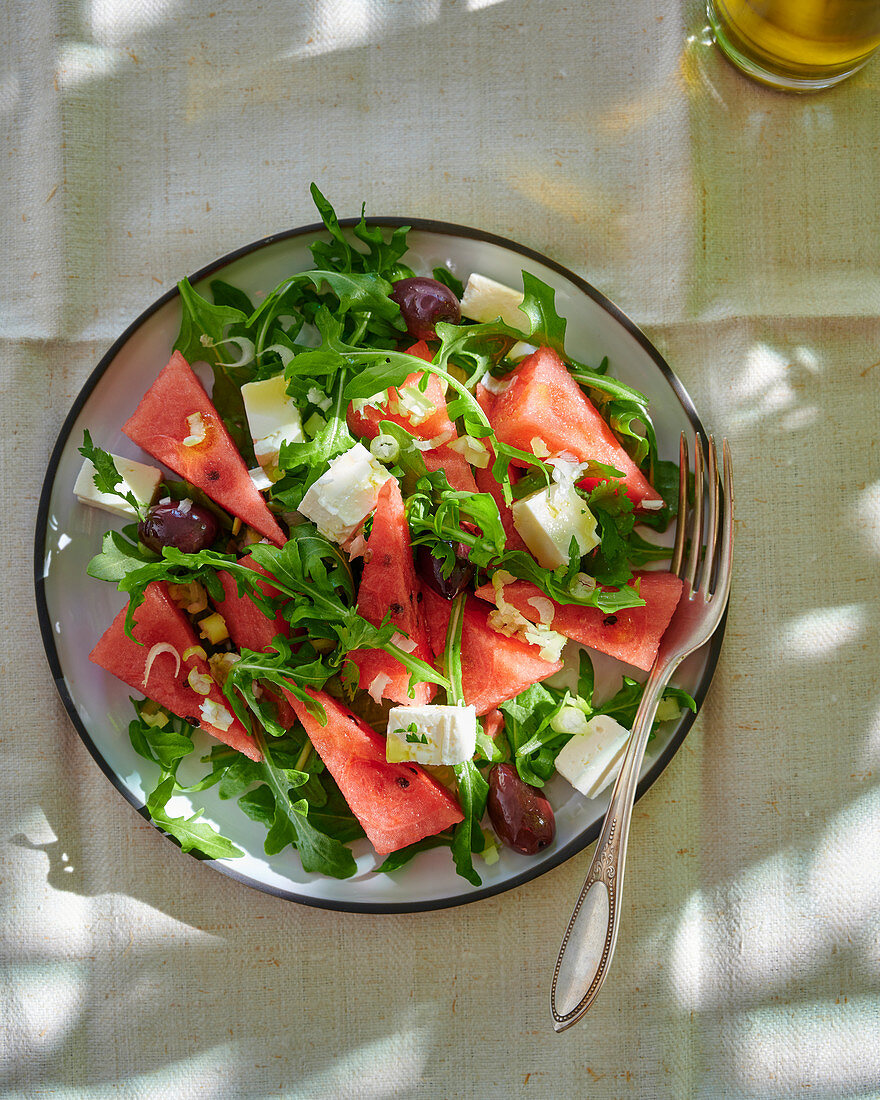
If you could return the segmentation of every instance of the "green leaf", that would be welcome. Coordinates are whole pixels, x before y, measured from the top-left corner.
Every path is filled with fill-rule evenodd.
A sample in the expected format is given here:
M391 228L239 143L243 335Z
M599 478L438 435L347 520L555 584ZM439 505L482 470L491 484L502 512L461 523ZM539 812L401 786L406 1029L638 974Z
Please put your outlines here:
M117 531L107 531L103 537L101 553L92 558L87 567L87 574L93 578L118 584L129 573L158 560L157 555L130 541Z
M122 476L117 469L112 455L93 444L88 430L84 430L83 446L77 449L81 455L93 463L94 470L93 481L99 492L118 496L130 505L138 516L142 517L146 509L143 503L138 500L131 491L118 489L119 484L125 484Z
M463 297L464 291L464 284L445 267L435 267L432 272L433 278L451 290L459 300Z
M514 762L521 779L532 786L541 787L552 773L555 754L549 754L549 771L547 757L541 758L540 750L543 743L540 739L543 731L549 729L549 721L560 708L561 700L541 683L533 685L514 699L499 704L499 709L505 714L505 731L514 756ZM558 739L560 735L552 732L552 740Z
M193 288L188 279L184 278L177 284L181 299L182 312L180 328L172 349L180 351L189 364L202 360L214 364L217 358L211 355L212 346L222 342L227 326L247 321L247 314L240 309L224 304L210 303Z
M244 856L244 852L210 825L199 820L203 810L198 810L190 817L170 817L163 811L156 810L152 815L154 822L177 841L184 852L197 851L209 858L236 858Z
M485 810L489 787L486 781L474 763L470 760L453 766L458 780L458 799L465 817L454 829L451 849L457 872L473 885L480 886L482 881L473 864L472 853L482 851L485 842L480 823Z
M452 846L452 835L448 833L441 833L426 837L410 845L389 854L376 870L377 873L391 873L400 869L410 862L419 853L439 847Z

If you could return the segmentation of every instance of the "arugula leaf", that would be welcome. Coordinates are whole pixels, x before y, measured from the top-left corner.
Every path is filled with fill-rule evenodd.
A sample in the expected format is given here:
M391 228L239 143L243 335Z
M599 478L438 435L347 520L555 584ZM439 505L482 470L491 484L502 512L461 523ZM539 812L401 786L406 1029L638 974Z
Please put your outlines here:
M356 872L356 864L351 851L340 842L317 829L309 819L308 804L304 799L294 802L290 797L290 785L286 774L274 761L268 743L259 730L255 730L255 739L263 755L262 765L267 786L274 796L275 806L274 817L264 845L267 855L275 854L291 843L297 848L304 868L308 872L318 872L337 878L348 878Z
M152 724L146 720L146 707L156 705L132 699L137 717L129 724L129 735L133 747L139 755L157 765L160 771L159 780L154 788L147 796L145 806L152 821L178 842L184 852L196 851L209 858L226 858L241 857L244 853L228 839L207 823L199 821L203 810L196 810L191 817L174 817L167 812L166 805L174 794L188 790L178 783L176 775L179 762L193 751L192 728L182 720L173 716L162 708L155 708L165 724Z
M112 455L93 444L88 430L84 430L83 446L77 449L81 455L93 463L94 470L93 481L99 492L115 495L123 499L132 507L139 518L143 518L145 507L130 490L122 491L117 487L121 484L125 484L124 479L117 469Z
M151 812L152 820L179 843L184 852L196 851L209 858L237 858L244 855L243 851L207 823L198 821L204 811L200 808L190 817L171 817L163 810L154 807Z
M448 833L439 833L424 838L410 845L389 854L380 866L376 869L376 873L389 873L399 870L421 852L444 846L452 846L452 835Z
M485 810L489 787L487 782L472 760L453 766L458 782L458 796L460 805L465 816L463 821L455 826L451 847L454 862L458 873L473 885L480 886L482 881L473 864L472 853L483 851L485 840L480 824Z

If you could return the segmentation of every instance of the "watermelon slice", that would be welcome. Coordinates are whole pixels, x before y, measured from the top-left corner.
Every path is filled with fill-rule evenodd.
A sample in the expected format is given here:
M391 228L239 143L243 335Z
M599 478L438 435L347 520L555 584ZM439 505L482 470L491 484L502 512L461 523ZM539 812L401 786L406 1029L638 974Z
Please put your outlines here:
M219 571L218 576L223 586L225 596L223 600L213 602L216 609L224 618L231 640L237 649L247 648L259 652L268 650L274 638L279 634L289 637L290 633L289 623L279 614L273 619L267 618L247 595L239 596L235 579L229 572ZM287 729L295 723L295 716L286 700L272 688L262 683L263 694L276 706L278 721ZM240 563L271 580L270 574L248 556L240 558ZM268 580L259 584L264 594L270 598L278 595L278 591Z
M273 619L267 618L247 595L239 596L235 578L227 571L217 571L225 594L224 599L213 603L217 611L224 617L231 639L238 649L247 648L258 652L266 650L277 635L289 636L290 626L280 614ZM248 556L243 556L239 563L269 579L260 583L260 588L268 598L278 596L278 590L269 583L271 576L267 571Z
M626 609L608 614L596 608L554 603L554 617L548 626L567 637L643 670L649 670L656 656L661 638L667 627L681 595L682 583L678 577L668 572L644 572L636 575L641 580L640 593L645 602L645 606ZM539 597L546 605L548 598L537 587L527 581L515 581L503 587L503 598L532 622L540 622L539 611L528 601ZM475 591L478 597L493 603L497 597L494 588L490 582Z
M378 408L369 406L359 413L349 409L347 420L350 431L359 438L374 439L380 432L380 420L389 420L398 424L421 440L429 440L447 435L451 443L458 435L447 413L447 406L442 384L436 375L431 374L424 397L435 407L435 411L416 426L403 413L391 413L385 405ZM470 465L464 457L445 442L421 453L429 473L442 468L452 488L476 493L476 486ZM433 354L424 340L407 349L407 353L431 363ZM403 386L417 386L423 376L422 372L414 372L407 377ZM392 403L398 399L399 391L393 388L388 392Z
M139 692L253 760L261 760L261 754L249 733L231 711L230 705L212 677L208 663L199 654L191 654L184 661L183 654L200 643L189 620L171 598L164 582L155 581L146 588L144 602L136 609L133 633L140 645L125 634L126 608L119 612L90 655L91 660ZM222 729L201 716L201 707L206 701L222 708L233 719L227 729ZM194 669L211 683L207 694L200 694L190 685L188 677ZM153 648L159 645L170 645L174 652Z
M327 715L327 724L323 726L291 692L284 692L316 750L335 780L347 803L359 821L378 854L387 854L445 830L462 821L463 815L455 798L416 763L388 763L385 758L385 739L341 703L324 692L306 689L311 696L323 705Z
M499 440L527 452L532 451L532 441L537 439L543 442L552 454L568 453L582 462L594 460L622 471L626 495L638 506L662 504L662 499L630 458L598 411L571 376L560 358L552 349L544 347L531 354L509 375L510 385L503 393L495 396L479 386L477 396ZM597 479L585 479L583 484L589 488L597 484Z
M279 546L285 543L286 537L254 485L244 462L218 413L200 382L180 352L175 352L122 430L135 443L176 473L204 492L208 497ZM204 439L189 446L183 441L197 437L193 426L204 433ZM202 418L193 425L188 419L194 413Z
M483 469L475 468L474 475L478 491L482 493L489 493L495 501L498 507L501 520L506 536L506 550L520 550L529 552L525 543L515 528L511 509L505 502L502 488L492 472L491 464L494 459L493 455L489 466ZM516 474L510 466L511 482L515 484Z
M401 493L397 480L391 479L381 489L370 535L366 545L363 574L358 594L358 612L377 627L387 612L391 610L391 620L414 644L413 654L425 661L431 662L431 652L425 622L421 610L422 592L414 569L411 542ZM378 649L354 650L349 656L359 669L360 686L376 698L383 697L405 705L428 703L434 692L434 685L423 683L415 684L413 697L408 694L409 671L385 651Z
M490 609L472 597L467 597L463 619L461 648L462 684L465 702L475 706L478 715L486 714L502 702L514 697L531 685L550 676L562 667L562 662L548 662L539 656L539 648L495 631L488 622ZM432 651L438 659L444 653L447 628L452 604L425 585L424 602Z

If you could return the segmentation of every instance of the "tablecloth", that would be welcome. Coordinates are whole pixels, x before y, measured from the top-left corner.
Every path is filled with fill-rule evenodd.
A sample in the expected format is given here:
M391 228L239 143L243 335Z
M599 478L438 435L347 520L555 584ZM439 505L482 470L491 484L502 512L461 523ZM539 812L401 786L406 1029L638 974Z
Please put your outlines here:
M677 1097L864 1097L880 1095L880 720L877 703L880 335L880 62L827 94L791 97L750 83L716 53L699 2L639 0L623 5L529 0L27 0L6 0L1 36L3 288L1 318L4 572L0 702L0 959L0 1093L18 1097ZM738 495L736 568L727 634L715 681L698 721L670 766L635 809L620 942L609 981L587 1018L561 1037L551 1031L547 989L560 938L590 858L589 850L524 887L469 906L407 917L324 912L254 892L179 853L114 792L80 741L55 694L39 637L30 572L35 511L50 449L77 390L118 333L176 279L245 242L315 219L307 191L314 179L340 212L437 217L512 237L583 274L646 330L684 382L708 427L731 440Z

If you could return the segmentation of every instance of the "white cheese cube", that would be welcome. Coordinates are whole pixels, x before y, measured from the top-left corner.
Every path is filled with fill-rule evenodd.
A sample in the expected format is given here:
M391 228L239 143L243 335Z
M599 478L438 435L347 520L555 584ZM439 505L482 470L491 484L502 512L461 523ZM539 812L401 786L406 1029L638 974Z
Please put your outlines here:
M367 516L375 509L381 488L393 476L359 443L346 452L332 460L327 471L308 489L298 509L300 513L314 522L319 532L329 539L341 544L349 539Z
M112 454L117 471L123 479L118 489L123 492L131 492L143 507L151 505L162 478L162 473L158 468ZM80 502L106 511L126 519L135 519L138 515L128 502L116 495L100 492L94 484L95 469L91 461L86 459L75 481L74 494Z
M473 757L476 745L476 712L474 706L425 705L421 706L398 706L391 709L388 716L386 758L390 762L410 761L432 765L449 765L461 763Z
M581 556L599 544L595 519L584 501L571 485L555 483L512 504L512 513L514 526L540 565L549 570L568 563L571 539L575 537Z
M619 771L630 735L629 731L607 715L596 715L587 722L586 732L577 734L565 745L556 758L556 770L586 797L594 798L615 779Z
M252 439L256 458L262 467L277 466L281 443L303 442L304 438L299 411L291 398L286 392L286 383L283 373L268 379L244 384L241 388L242 396Z
M515 290L478 273L469 275L460 304L461 312L464 317L480 322L490 322L499 318L511 327L522 329L528 324L528 319L520 308L524 298L523 292Z

